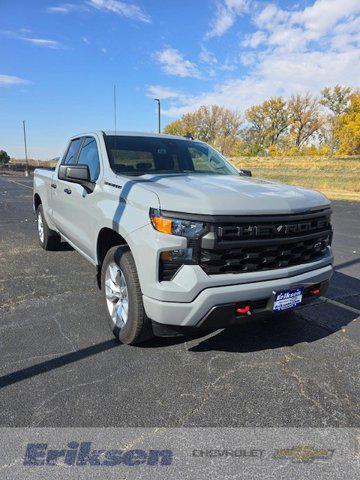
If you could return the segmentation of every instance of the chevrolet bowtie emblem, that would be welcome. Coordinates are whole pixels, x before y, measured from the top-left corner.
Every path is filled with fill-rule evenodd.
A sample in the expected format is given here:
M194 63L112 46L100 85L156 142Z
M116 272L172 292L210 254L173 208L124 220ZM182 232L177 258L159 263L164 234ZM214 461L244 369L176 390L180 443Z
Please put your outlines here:
M309 463L315 460L329 460L332 456L335 450L324 449L320 449L312 447L305 445L301 445L286 449L280 449L275 451L274 458L291 460L292 462L301 463Z

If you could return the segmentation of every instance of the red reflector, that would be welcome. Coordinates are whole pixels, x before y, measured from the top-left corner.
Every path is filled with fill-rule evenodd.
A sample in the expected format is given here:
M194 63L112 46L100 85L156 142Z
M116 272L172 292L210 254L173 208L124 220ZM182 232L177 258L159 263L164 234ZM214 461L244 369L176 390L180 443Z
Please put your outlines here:
M312 292L310 293L314 293L312 294L316 295L320 293L320 290L318 289L314 289L310 291Z
M250 311L250 306L247 305L243 307L237 307L236 310L237 313L244 314Z

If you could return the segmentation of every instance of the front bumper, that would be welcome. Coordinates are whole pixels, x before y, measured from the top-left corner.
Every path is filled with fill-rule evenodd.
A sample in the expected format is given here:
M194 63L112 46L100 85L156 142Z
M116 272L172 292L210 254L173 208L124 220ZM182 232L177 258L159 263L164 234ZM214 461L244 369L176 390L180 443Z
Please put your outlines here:
M227 285L205 288L190 303L179 302L163 301L145 296L143 296L144 305L147 316L152 320L157 323L165 325L191 327L197 327L201 325L212 310L221 305L233 304L241 302L248 302L271 298L274 291L278 291L300 287L307 288L313 285L322 284L326 286L331 277L333 269L331 265L326 266L297 275L291 277L254 282L243 284Z

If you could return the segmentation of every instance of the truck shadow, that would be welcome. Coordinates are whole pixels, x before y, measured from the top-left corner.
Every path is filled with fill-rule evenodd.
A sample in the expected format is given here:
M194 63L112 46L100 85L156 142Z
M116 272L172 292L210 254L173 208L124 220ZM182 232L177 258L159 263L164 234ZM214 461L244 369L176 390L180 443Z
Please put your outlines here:
M54 249L54 251L62 252L69 251L74 251L74 248L68 243L64 240L62 239L60 243Z
M17 383L60 368L70 364L73 364L79 361L93 356L114 348L119 348L119 342L115 339L111 339L82 349L65 354L60 356L7 374L0 377L0 390L4 388Z

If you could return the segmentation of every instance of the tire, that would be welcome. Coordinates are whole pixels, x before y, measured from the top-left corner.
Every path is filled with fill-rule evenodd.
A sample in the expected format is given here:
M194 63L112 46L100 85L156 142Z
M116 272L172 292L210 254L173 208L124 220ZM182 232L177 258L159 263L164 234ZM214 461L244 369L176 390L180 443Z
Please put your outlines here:
M120 246L115 246L109 250L102 264L101 277L101 287L109 321L110 328L115 336L121 343L134 345L146 341L153 337L151 322L147 316L144 309L141 290L135 262L130 250Z
M53 230L50 229L45 219L43 207L41 203L36 210L37 218L37 227L39 243L44 250L55 250L60 244L61 238L59 234Z

